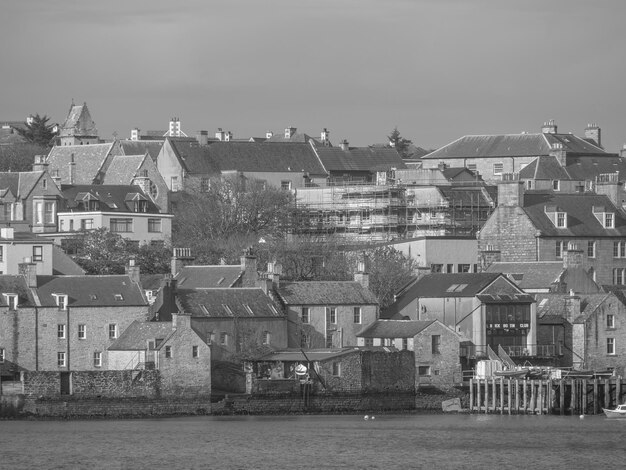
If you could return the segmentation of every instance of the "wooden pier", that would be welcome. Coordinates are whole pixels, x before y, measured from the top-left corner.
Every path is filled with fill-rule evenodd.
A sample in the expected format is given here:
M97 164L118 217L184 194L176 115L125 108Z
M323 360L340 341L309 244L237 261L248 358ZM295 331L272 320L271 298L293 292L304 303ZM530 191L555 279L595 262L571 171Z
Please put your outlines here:
M603 379L570 379L548 380L515 379L499 377L484 379L470 379L469 411L477 413L521 414L550 414L571 415L602 414L602 408L613 408L624 401L622 393L626 391L623 386L621 377L614 377Z

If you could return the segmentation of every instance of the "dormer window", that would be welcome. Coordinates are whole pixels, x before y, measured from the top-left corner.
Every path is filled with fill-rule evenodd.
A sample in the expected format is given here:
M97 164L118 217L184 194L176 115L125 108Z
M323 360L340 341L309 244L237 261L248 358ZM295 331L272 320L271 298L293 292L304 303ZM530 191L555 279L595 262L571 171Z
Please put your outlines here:
M124 299L123 295L121 294L114 294L114 299L117 301L123 301Z
M612 213L604 213L604 228L614 228L614 214Z
M593 213L597 220L601 223L604 228L611 229L615 228L615 212L608 212L606 207L602 206L593 206Z
M3 294L7 303L9 310L13 311L17 310L18 306L18 294L14 293L5 293L7 294Z
M566 228L567 226L567 220L566 213L564 212L557 212L556 215L556 226L559 228Z
M54 299L55 297L55 302L59 310L65 310L67 309L68 301L68 296L64 294L53 294Z
M567 228L567 213L561 209L554 205L545 206L544 211L550 220L551 220L555 227L560 228Z

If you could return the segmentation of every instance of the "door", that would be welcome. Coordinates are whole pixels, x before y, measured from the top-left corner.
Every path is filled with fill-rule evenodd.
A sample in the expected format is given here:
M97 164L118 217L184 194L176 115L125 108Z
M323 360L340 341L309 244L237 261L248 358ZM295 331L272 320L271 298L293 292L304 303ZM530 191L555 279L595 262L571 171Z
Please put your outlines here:
M61 388L60 393L63 395L69 395L70 393L70 372L61 372L60 375L60 384Z

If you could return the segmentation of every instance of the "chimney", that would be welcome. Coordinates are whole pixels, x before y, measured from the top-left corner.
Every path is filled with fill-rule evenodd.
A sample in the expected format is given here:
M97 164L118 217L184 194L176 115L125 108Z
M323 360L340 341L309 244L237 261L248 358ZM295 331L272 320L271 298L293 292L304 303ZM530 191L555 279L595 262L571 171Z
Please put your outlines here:
M541 132L545 134L556 134L557 132L557 126L555 123L554 119L550 119L549 121L544 122L544 123L541 129Z
M225 133L222 128L218 128L217 132L215 134L215 138L219 140L220 141L224 141L225 139Z
M34 161L32 169L34 171L44 171L47 169L48 165L47 159L45 155L37 155L34 157Z
M55 169L52 174L51 177L56 186L60 189L61 187L61 177L60 177L58 169Z
M139 128L135 128L131 130L130 139L132 141L137 141L139 140L140 130Z
M190 322L191 316L186 314L176 313L172 313L172 330L183 329L190 329Z
M623 144L622 149L620 149L620 158L626 158L626 144Z
M596 177L595 191L598 195L606 195L617 208L622 208L622 182L619 181L619 172L613 173L601 174Z
M243 272L242 281L242 287L255 287L257 283L258 276L257 269L257 260L256 256L252 253L252 248L246 249L241 257L241 268Z
M18 274L24 276L27 284L29 288L37 288L37 265L31 261L31 258L26 257L23 262L18 264Z
M14 228L10 227L4 227L0 229L0 234L1 238L5 239L10 240L14 239Z
M563 254L563 267L567 269L574 269L583 267L584 261L584 254L583 250L578 249L577 245L573 243L569 243L567 249Z
M569 323L573 324L574 320L580 315L581 311L581 301L579 296L574 295L574 293L570 291L570 295L564 298L565 317Z
M601 142L601 129L596 123L591 123L586 126L585 132L585 139L588 140L593 141L594 144L602 149Z
M329 143L329 131L326 129L328 128L323 128L320 138L321 142L325 145L328 145Z
M199 145L204 146L208 145L208 131L204 130L201 130L197 132L197 140L199 143Z
M549 155L555 157L561 166L566 166L567 163L566 158L566 150L561 142L555 142L551 145L551 149Z
M501 262L501 251L496 249L493 245L487 244L484 249L479 251L480 260L480 266L481 272L486 270L489 266L495 262Z
M137 285L141 286L140 267L136 265L135 259L130 258L127 265L125 267L125 274L129 276L132 282L136 283Z
M498 183L498 206L509 207L523 207L524 197L524 187L523 182L519 181L518 174L512 174L502 174L503 180Z
M227 131L225 134L225 136L224 140L228 142L232 140L233 139L233 135L231 131Z
M268 139L272 138L274 134L273 133L272 131L267 131L266 134L266 139Z
M174 117L170 119L169 128L169 133L168 133L170 137L174 136L179 137L181 136L181 129L180 122L179 118L175 117Z
M176 276L181 270L185 266L191 263L194 259L191 255L191 248L173 248L173 255L171 259L171 275Z
M344 139L340 142L340 146L343 151L348 151L349 149L349 144L347 140L345 139Z
M365 267L365 262L362 258L357 265L357 270L354 275L354 280L362 285L364 288L369 289L369 273L366 272Z
M295 134L297 129L294 127L287 127L285 130L285 136L284 134L285 139L291 139Z
M73 152L71 155L71 160L69 164L69 185L73 185L75 181L75 157Z

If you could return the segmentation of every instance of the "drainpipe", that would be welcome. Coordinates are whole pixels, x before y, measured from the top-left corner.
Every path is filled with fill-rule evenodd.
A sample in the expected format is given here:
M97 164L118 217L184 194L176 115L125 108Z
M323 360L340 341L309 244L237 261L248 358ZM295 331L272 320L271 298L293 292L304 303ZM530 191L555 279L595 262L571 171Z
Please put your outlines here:
M67 350L67 370L69 373L70 367L70 343L71 339L70 318L70 309L69 305L66 304L67 318L66 338L67 344L66 350Z
M35 371L39 371L39 342L38 333L39 329L38 318L38 309L36 305L34 306L35 314Z

